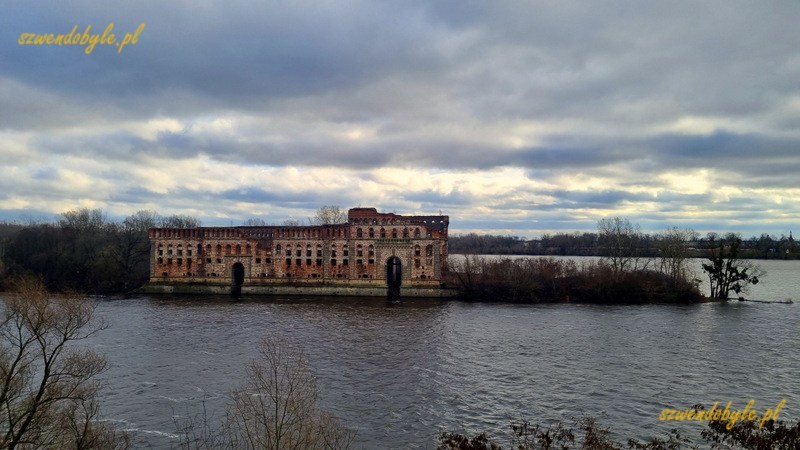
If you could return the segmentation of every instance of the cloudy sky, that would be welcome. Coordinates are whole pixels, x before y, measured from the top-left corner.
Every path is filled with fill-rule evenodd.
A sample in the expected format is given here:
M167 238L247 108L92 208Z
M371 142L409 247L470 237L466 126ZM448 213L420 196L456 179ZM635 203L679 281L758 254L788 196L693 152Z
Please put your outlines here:
M150 1L4 0L0 12L0 219L47 217L78 207L101 208L113 219L144 209L198 216L205 225L238 224L252 216L278 223L288 218L305 219L320 205L373 206L386 212L449 214L453 233L475 231L534 237L544 232L594 230L600 217L623 216L653 232L675 225L706 231L785 234L800 227L800 1L788 1L423 1L188 0ZM80 34L90 25L92 35L111 25L118 41L144 23L135 45L96 45L88 55L86 45L21 45L27 33Z

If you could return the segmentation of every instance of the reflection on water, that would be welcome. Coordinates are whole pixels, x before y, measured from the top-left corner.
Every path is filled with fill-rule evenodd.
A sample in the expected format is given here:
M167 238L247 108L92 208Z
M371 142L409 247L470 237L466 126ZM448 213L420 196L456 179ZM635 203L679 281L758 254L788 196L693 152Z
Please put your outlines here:
M176 444L174 418L201 411L204 402L214 416L222 416L226 392L241 381L245 363L255 355L259 339L280 334L305 349L320 383L323 405L358 430L357 445L369 448L401 447L433 448L436 435L442 430L505 433L510 420L525 418L543 422L593 414L621 437L645 437L675 426L657 421L661 408L687 408L696 403L732 402L739 408L752 398L760 410L787 398L785 417L800 417L800 392L797 384L800 317L797 306L744 303L669 306L513 305L413 300L394 303L371 299L285 299L175 298L136 297L99 299L99 313L107 317L112 326L91 343L107 353L112 366L103 398L104 415L133 431L137 444L166 448ZM785 280L771 295L798 298L793 284L798 264L792 269L770 270L769 283Z

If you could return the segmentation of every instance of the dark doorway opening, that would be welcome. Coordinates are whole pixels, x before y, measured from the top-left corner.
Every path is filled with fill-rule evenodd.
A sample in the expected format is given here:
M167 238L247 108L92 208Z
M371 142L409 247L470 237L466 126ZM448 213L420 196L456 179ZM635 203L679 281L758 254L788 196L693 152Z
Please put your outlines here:
M390 287L400 287L402 283L402 264L401 259L395 256L391 256L387 261L386 269L386 273L387 285Z
M393 256L387 260L386 267L386 277L388 288L388 297L390 301L395 301L399 300L400 294L400 287L402 283L402 263L399 257Z
M233 282L231 290L231 294L236 297L241 296L241 288L244 282L244 267L242 263L233 263L232 270L232 280Z

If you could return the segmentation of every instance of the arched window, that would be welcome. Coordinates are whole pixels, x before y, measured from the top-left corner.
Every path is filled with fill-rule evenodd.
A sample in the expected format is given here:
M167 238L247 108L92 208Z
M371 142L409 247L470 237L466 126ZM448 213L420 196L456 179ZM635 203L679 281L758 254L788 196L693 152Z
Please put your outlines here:
M356 235L357 238L362 238L363 236L363 232L361 228L357 228Z
M236 247L236 253L237 255L241 254L242 248L240 244L237 244Z
M168 255L172 255L173 253L173 249L172 244L169 244L167 248L167 253Z
M231 250L232 248L230 244L227 244L225 248L225 253L226 255L230 255L231 254Z
M374 238L375 233L373 228L369 228L368 233L369 238Z
M222 249L221 245L218 244L216 247L216 252L217 254L221 254L222 253Z
M415 257L416 256L420 256L421 252L421 247L419 245L415 245L414 250Z
M311 257L312 255L312 248L310 244L308 244L306 248L306 255L307 257Z
M380 231L380 238L385 239L386 237L386 230L383 228L381 228Z
M349 247L346 243L343 247L343 255L344 257L348 257L349 255Z
M359 257L363 256L363 252L362 245L358 244L356 248L356 256Z
M368 254L370 257L374 256L374 247L373 245L369 245L368 250Z
M252 250L252 249L251 245L247 244L249 245L246 245L246 254L250 254Z
M420 238L421 235L420 230L419 228L415 228L414 237L416 238Z
M282 247L279 243L275 248L275 255L280 256L280 255L282 251Z
M209 243L206 247L206 253L209 253L209 255L212 251L212 247Z
M331 258L336 258L337 254L337 249L335 244L334 244L332 245L331 246Z
M319 258L323 257L322 256L322 245L320 244L318 244L316 248L316 256Z
M426 248L426 256L431 257L433 253L433 246L431 245L427 245Z
M292 255L292 249L291 245L287 245L286 250L286 255L287 257L291 257Z
M397 229L392 228L392 239L397 239L398 235Z

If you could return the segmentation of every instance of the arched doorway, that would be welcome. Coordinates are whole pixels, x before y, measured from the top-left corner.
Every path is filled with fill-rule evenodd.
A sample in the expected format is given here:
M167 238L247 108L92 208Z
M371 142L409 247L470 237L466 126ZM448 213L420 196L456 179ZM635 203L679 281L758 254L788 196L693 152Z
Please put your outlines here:
M391 256L387 261L386 268L386 275L387 285L391 288L399 288L402 283L402 263L399 257L395 256Z
M241 288L244 282L244 265L238 262L233 264L232 269L232 282L231 294L237 297L241 295Z

